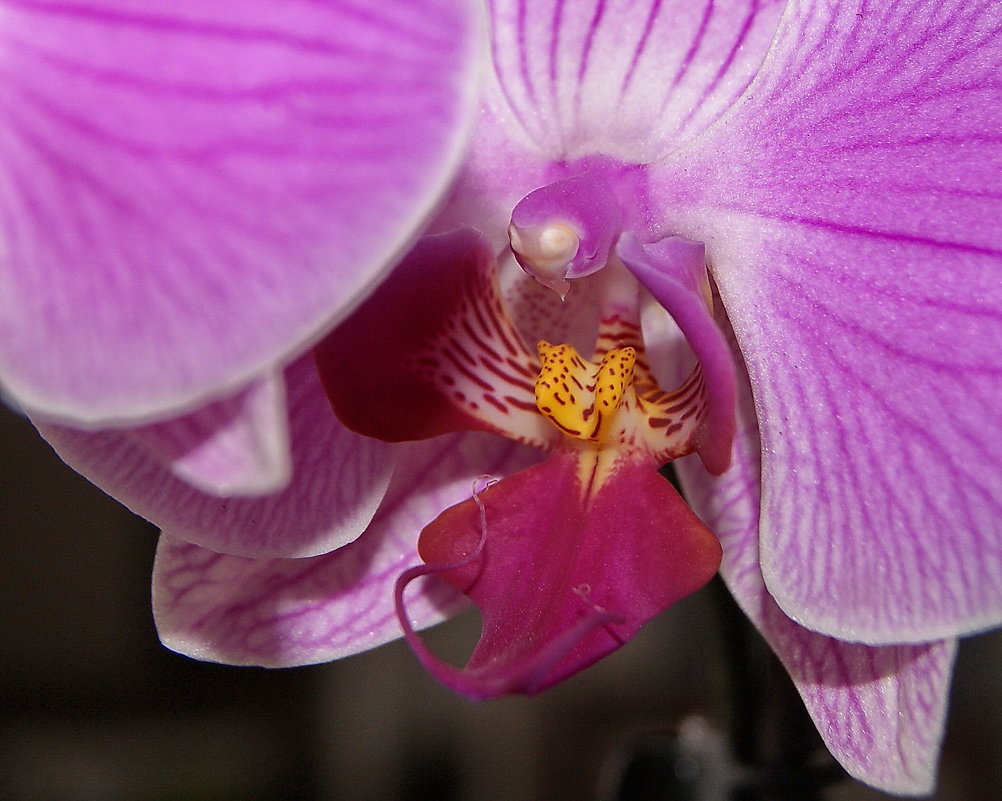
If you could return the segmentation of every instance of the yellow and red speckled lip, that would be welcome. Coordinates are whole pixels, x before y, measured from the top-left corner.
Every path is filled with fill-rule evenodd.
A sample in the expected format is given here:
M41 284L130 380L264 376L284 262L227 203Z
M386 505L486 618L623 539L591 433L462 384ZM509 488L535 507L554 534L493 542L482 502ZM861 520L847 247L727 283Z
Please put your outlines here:
M542 340L536 345L542 362L535 386L536 404L541 413L563 433L573 438L599 443L608 443L613 433L612 428L628 387L632 388L636 350L631 347L613 349L604 354L599 365L584 360L572 345L566 344L554 345Z
M569 438L611 449L635 449L648 453L651 463L660 464L691 452L696 434L705 420L707 405L703 396L703 379L700 369L694 369L682 386L672 392L662 391L651 374L639 337L639 328L615 318L602 321L599 331L598 361L587 361L570 344L553 345L542 340L537 346L542 363L535 390L537 406L544 417ZM634 345L607 348L608 343L632 341Z

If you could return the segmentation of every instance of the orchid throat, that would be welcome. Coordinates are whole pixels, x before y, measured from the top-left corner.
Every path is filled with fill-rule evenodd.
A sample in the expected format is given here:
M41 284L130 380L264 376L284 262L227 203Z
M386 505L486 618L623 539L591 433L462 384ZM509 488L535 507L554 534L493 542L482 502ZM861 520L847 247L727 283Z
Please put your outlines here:
M604 175L583 174L554 182L527 195L514 209L509 230L511 253L528 276L507 281L502 293L497 260L484 237L470 230L423 238L363 306L315 350L317 364L337 417L351 430L389 441L415 440L457 431L489 432L531 445L549 454L542 462L501 480L465 502L444 511L421 532L417 548L425 564L401 576L397 590L398 613L408 641L423 664L445 684L471 697L537 692L577 672L627 641L646 621L709 580L720 564L720 545L656 470L666 462L695 451L713 473L726 469L734 430L734 375L728 346L714 320L702 245L675 236L648 243L624 225L636 214L624 214L620 189ZM462 670L435 659L410 627L403 599L408 582L431 573L471 599L482 614L483 634ZM684 338L676 349L695 365L674 390L661 389L645 345L640 311L653 299L668 313ZM590 342L591 358L583 357L576 347Z

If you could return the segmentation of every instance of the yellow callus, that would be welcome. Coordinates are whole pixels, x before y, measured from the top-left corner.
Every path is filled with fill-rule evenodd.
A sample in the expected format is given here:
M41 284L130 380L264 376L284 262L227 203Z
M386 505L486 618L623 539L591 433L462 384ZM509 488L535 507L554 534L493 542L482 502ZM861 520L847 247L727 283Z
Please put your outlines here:
M565 434L584 441L602 442L614 431L613 422L627 392L632 387L636 352L632 347L613 349L606 353L599 364L586 360L569 344L554 345L541 340L537 346L542 365L535 387L536 404L540 412Z

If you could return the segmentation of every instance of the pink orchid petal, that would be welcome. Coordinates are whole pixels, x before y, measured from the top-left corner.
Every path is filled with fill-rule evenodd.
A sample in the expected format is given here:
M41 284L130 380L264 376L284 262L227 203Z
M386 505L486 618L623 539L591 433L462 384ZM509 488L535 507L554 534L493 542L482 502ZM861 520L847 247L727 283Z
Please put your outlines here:
M338 418L353 431L388 441L410 441L456 431L485 430L544 447L561 436L536 410L534 386L539 367L536 353L525 345L506 312L496 276L496 263L487 241L474 230L461 231L422 238L367 301L313 350L321 377Z
M148 450L180 479L205 493L224 497L268 494L283 490L291 478L285 385L280 375L259 380L237 395L218 401L184 417L124 431L125 435Z
M288 388L289 432L293 478L287 487L270 495L253 498L223 498L195 488L171 472L146 446L138 444L127 429L91 432L38 423L41 432L68 464L136 512L170 533L175 540L183 540L218 552L261 557L303 557L327 552L353 541L367 526L383 498L392 474L395 457L391 446L352 434L339 425L331 412L308 354L285 370L285 381Z
M377 4L299 0L279 4L258 0L209 3L192 0L75 0L65 3L9 0L3 6L0 106L0 236L4 243L0 264L0 373L6 390L35 415L90 428L144 421L194 409L289 360L347 312L369 290L433 209L461 156L473 101L480 48L476 5L458 0L385 0Z
M724 551L721 573L741 607L766 638L788 670L829 750L852 776L887 792L920 795L933 790L956 644L955 640L875 647L839 641L804 629L786 616L767 592L758 562L759 486L759 444L749 388L741 381L741 414L732 467L720 477L711 476L691 457L676 463L689 502L719 537Z
M284 666L328 661L367 649L402 635L393 607L393 586L399 574L417 562L416 543L419 530L442 509L469 496L474 476L484 471L502 476L527 464L527 450L505 440L481 435L455 435L405 447L393 484L371 525L354 543L324 555L302 559L250 559L220 554L163 534L154 567L153 594L155 619L162 641L171 649L202 659L237 664ZM415 626L430 626L466 603L442 582L426 582L409 596L408 610Z
M430 569L473 600L482 613L483 634L463 671L436 659L410 631L406 635L425 667L450 688L475 699L509 693L537 693L572 675L624 644L643 624L676 601L698 589L716 573L720 555L718 542L645 458L622 457L604 478L588 474L597 485L582 485L585 454L561 450L542 463L503 480L473 498L445 511L422 531L418 550Z
M672 317L698 359L704 382L703 394L708 409L706 417L695 440L696 449L708 470L714 473L722 473L730 463L731 447L735 429L735 377L733 361L726 341L713 317L711 296L706 270L703 245L680 237L672 237L650 244L642 244L633 233L625 233L620 240L615 251L637 279Z
M710 0L673 0L639 3L628 0L589 0L572 4L559 0L494 0L488 4L493 26L492 56L494 72L488 84L486 103L495 117L526 149L537 151L556 161L599 153L628 162L651 162L693 137L721 116L747 87L766 53L785 3L776 1Z
M992 2L901 3L887 5L819 4L786 16L777 42L754 85L722 123L660 169L651 184L661 187L683 235L702 240L751 378L763 443L762 563L767 587L786 613L805 626L837 637L872 644L927 641L981 630L1002 622L1002 280L1002 169L1002 104L998 103L1002 57L1002 6Z

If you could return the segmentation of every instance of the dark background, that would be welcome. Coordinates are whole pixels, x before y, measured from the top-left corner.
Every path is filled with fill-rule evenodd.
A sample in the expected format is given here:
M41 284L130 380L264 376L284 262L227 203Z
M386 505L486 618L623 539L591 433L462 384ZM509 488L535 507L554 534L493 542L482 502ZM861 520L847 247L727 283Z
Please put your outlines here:
M406 801L595 799L601 801L669 798L664 771L685 772L668 752L679 725L712 753L727 753L718 732L731 720L717 595L704 590L649 626L627 648L537 699L512 698L477 705L455 697L426 676L400 641L334 664L279 671L229 667L195 662L164 649L155 636L149 604L149 579L157 532L63 466L24 419L0 408L0 522L4 554L0 569L0 716L0 799L15 801L264 801L269 800ZM994 801L1002 784L1002 635L998 632L962 643L937 801ZM433 647L459 661L477 626L470 617L433 631ZM887 797L847 781L824 791L825 801L870 801ZM702 769L722 774L731 769L724 757L710 757Z

